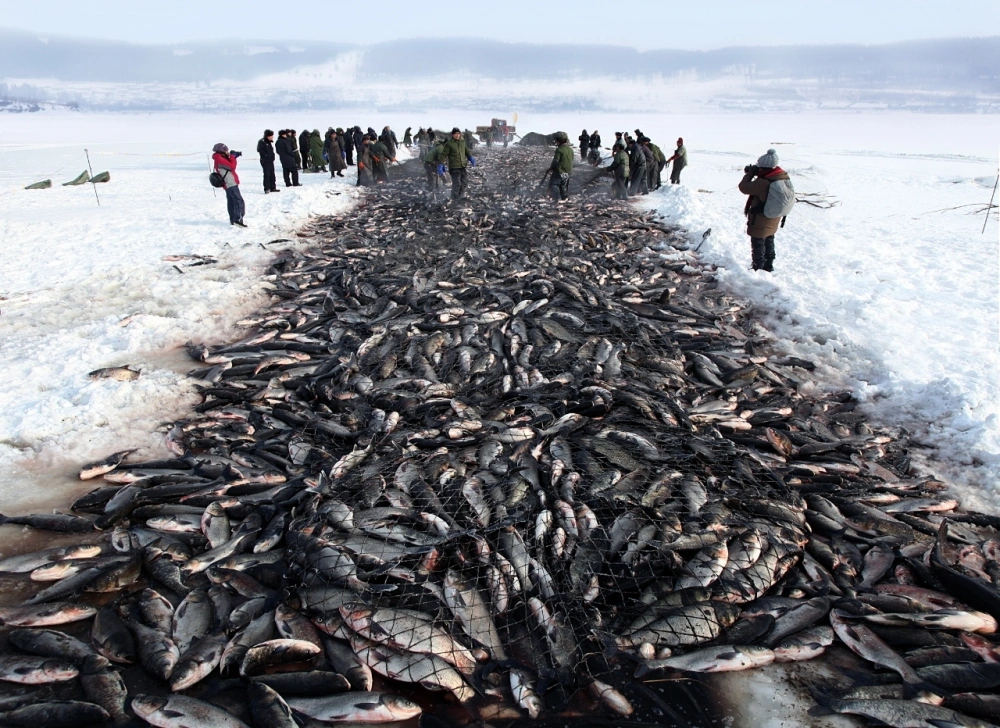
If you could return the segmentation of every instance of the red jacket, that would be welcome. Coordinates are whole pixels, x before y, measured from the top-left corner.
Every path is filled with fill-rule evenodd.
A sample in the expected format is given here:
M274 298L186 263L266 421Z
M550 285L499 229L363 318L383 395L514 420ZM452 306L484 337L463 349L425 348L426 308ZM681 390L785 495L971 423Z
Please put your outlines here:
M215 152L212 157L215 171L223 177L224 187L228 189L229 187L239 185L239 179L236 172L237 158Z

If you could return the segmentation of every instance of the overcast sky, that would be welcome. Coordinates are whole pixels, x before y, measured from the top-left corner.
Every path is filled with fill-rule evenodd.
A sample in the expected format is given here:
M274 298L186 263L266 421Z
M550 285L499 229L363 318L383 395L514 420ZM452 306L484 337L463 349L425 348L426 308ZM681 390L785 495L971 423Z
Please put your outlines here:
M678 3L667 0L546 2L537 0L501 0L497 3L381 0L363 4L351 2L296 2L169 0L0 0L0 26L56 35L88 36L139 42L176 42L222 38L327 40L365 44L398 38L460 36L543 43L604 43L641 48L709 49L735 45L773 45L843 43L880 43L922 38L1000 35L1000 4L995 0L840 0L833 2L748 3L744 0L697 0ZM503 13L484 10L490 6L504 8Z

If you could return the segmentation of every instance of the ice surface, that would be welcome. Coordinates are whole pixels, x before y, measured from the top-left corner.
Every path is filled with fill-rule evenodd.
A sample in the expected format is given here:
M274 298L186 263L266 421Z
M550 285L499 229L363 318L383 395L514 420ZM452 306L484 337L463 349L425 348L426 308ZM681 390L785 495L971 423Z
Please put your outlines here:
M0 505L7 511L61 500L57 494L73 485L70 477L81 463L124 448L144 448L148 454L162 447L161 423L185 414L198 397L183 373L194 367L181 348L186 340L214 341L239 337L236 321L267 303L258 279L267 260L284 246L303 244L293 230L310 215L343 212L356 200L353 175L334 180L323 174L301 174L303 186L264 196L255 149L265 124L276 128L279 119L229 118L225 120L182 116L92 116L67 112L8 118L0 145L0 359L5 385L0 390ZM238 169L247 206L247 230L229 226L224 193L208 185L208 149L219 140L245 152ZM61 187L88 166L83 149L89 148L94 171L111 170L111 183L96 186L102 204L98 207L92 186ZM87 377L90 370L129 364L144 371L135 383ZM216 256L218 264L195 267L161 260L173 254ZM24 191L24 184L52 177L52 190ZM322 125L317 117L310 128L326 129L335 118ZM291 238L293 242L264 245L277 238Z

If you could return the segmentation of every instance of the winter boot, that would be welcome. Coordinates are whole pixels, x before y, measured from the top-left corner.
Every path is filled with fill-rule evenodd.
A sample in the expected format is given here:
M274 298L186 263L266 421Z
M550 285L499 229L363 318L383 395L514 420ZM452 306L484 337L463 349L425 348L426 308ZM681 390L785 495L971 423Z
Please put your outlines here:
M763 268L764 262L765 242L763 238L755 238L751 237L752 257L752 269L756 271Z
M762 267L764 271L773 272L773 263L775 256L774 235L766 237L763 242L764 246L763 263Z

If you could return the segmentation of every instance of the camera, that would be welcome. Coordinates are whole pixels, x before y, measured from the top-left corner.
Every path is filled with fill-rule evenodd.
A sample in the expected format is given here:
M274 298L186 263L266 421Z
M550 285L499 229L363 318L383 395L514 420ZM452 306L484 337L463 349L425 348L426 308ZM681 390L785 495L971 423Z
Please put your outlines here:
M744 173L751 173L755 175L759 174L759 167L756 165L750 164L752 165L747 165L744 169Z
M230 154L232 157L237 158L241 156L242 156L242 152L238 151L231 151Z

